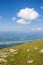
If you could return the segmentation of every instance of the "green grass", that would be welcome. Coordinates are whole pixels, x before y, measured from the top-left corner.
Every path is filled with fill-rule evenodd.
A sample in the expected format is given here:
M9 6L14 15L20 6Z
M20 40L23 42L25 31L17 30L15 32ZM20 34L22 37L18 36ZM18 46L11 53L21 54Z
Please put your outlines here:
M35 41L23 44L17 46L13 46L8 48L0 49L0 50L3 54L6 53L7 53L8 56L3 59L7 60L7 62L2 62L4 61L1 62L0 60L0 65L43 65L43 53L40 53L40 50L43 49L43 40L37 40L39 41ZM18 50L14 52L10 52L9 49ZM33 62L31 63L26 62L30 60L33 60ZM30 49L30 51L27 51L27 49ZM18 54L13 54L17 52L18 52ZM0 58L2 58L4 57L1 57L1 53L0 56ZM37 49L34 48L37 47Z

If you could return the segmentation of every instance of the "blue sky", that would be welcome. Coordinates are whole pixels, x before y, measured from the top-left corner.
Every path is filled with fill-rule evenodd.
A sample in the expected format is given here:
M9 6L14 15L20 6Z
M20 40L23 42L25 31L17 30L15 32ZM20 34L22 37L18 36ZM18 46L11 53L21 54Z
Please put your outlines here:
M43 0L0 0L0 31L21 31L25 32L36 31L43 31Z

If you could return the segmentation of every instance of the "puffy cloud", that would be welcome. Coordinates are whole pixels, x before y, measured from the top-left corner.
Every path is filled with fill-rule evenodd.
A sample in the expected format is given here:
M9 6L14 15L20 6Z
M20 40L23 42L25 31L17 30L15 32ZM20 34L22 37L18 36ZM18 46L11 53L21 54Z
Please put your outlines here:
M32 22L29 22L23 19L18 19L16 22L20 24L30 24Z
M38 18L39 17L39 13L38 12L33 9L35 8L24 8L26 9L22 9L17 13L17 17L19 17L19 18L16 22L20 23L21 24L30 24L32 20L34 20Z
M43 31L43 28L32 28L33 31Z
M38 12L33 9L35 8L24 8L26 9L21 9L17 14L17 16L23 19L28 20L34 20L39 17L39 13Z
M15 21L16 19L16 17L12 17L12 20Z
M17 14L17 18L18 16L17 21L15 17L12 17L12 20L15 21L15 19L17 23L22 24L31 24L32 21L37 19L39 17L39 13L38 12L33 9L35 8L23 8L25 9L21 9Z
M43 9L43 6L39 7L42 9Z

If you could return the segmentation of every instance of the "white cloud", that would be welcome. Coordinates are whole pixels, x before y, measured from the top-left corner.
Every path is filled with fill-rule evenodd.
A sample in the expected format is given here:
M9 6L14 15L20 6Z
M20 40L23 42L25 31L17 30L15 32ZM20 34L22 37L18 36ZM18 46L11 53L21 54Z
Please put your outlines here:
M26 9L21 9L17 14L17 16L23 19L28 20L34 20L39 17L39 13L38 12L33 9L35 8L24 8Z
M23 19L18 19L16 22L20 24L30 24L32 22L29 22Z
M42 9L43 9L43 6L39 7Z
M12 17L12 20L15 21L16 19L16 17Z
M32 28L33 31L43 31L43 28Z
M35 8L24 8L26 9L22 9L17 13L17 17L19 17L19 18L16 22L20 23L21 24L29 24L33 21L31 20L35 20L39 17L39 13L38 12L33 9Z

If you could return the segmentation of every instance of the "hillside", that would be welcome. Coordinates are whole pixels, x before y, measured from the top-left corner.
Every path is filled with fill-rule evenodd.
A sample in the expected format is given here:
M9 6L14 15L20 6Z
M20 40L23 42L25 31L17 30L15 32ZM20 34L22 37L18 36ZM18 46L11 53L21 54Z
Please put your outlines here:
M43 40L37 40L39 41L35 41L23 44L16 46L6 48L2 49L0 49L0 65L43 65Z

